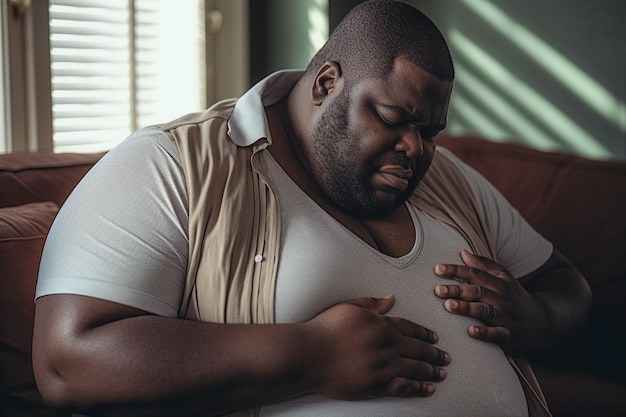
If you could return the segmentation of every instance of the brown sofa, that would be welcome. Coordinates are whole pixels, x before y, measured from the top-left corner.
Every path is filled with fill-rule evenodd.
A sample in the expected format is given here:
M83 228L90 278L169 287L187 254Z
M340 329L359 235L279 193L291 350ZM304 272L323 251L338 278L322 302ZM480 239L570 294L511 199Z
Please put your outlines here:
M626 300L626 164L617 162L598 162L571 156L544 153L515 145L489 142L479 138L442 137L438 143L449 148L493 182L522 214L575 264L588 279L594 294L592 315L583 340L578 342L577 354L545 362L545 358L534 358L536 371L555 416L626 416L626 310L622 306ZM34 384L30 355L34 309L33 298L39 260L47 231L59 207L77 182L102 155L54 154L0 155L0 416L59 416L46 408Z

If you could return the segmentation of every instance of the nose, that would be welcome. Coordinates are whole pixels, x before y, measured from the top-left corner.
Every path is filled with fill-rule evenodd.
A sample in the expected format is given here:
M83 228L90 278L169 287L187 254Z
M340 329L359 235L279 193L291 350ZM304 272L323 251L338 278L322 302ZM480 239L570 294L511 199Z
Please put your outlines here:
M396 152L400 152L404 153L407 158L414 158L419 157L424 153L423 144L420 132L416 129L406 129L398 139L395 144L394 149Z

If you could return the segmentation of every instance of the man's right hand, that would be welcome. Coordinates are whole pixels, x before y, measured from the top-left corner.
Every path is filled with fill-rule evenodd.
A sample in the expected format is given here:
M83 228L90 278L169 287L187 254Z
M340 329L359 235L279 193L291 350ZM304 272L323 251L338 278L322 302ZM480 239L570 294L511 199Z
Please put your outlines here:
M405 319L386 316L396 302L393 296L382 298L363 298L338 304L324 311L306 323L311 330L313 344L310 349L315 359L311 370L319 380L321 393L332 398L355 400L386 396L429 396L435 391L434 383L443 380L446 374L442 366L449 365L450 356L432 345L437 342L437 335L431 330Z
M341 399L361 399L388 396L428 396L434 391L433 382L440 381L446 374L439 368L449 363L449 356L432 345L438 339L433 332L407 320L386 316L394 304L393 297L378 299L360 299L337 304L305 322L267 325L228 325L159 317L134 308L96 298L66 294L53 294L37 300L33 350L33 363L38 385L46 401L55 408L91 415L158 415L169 416L175 404L177 415L220 415L232 410L279 402L297 396L314 392Z

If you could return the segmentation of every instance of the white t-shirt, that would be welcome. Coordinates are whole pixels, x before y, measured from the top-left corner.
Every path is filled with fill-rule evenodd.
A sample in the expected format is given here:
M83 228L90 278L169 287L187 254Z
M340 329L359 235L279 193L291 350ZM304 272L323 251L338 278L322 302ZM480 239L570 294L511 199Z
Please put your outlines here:
M145 129L135 133L102 158L78 185L64 204L52 226L42 256L36 297L54 293L68 293L92 296L130 305L158 315L175 317L181 300L188 255L188 218L187 195L184 176L179 156L167 137L159 130ZM459 161L458 165L465 174L473 191L476 195L489 228L493 231L498 260L516 277L528 274L543 264L551 256L552 244L539 236L493 186L471 168Z
M176 317L182 296L188 257L188 200L182 166L178 155L168 138L161 131L146 129L135 133L107 154L88 172L63 205L52 226L43 251L35 297L57 293L79 294L108 300L135 307L161 316Z
M434 266L438 263L461 263L460 250L471 250L468 243L458 230L407 203L415 232L415 241L409 253L396 258L384 254L364 242L315 203L292 181L269 155L265 154L267 165L281 204L281 250L276 286L275 315L277 323L304 321L340 302L363 297L380 297L393 293L397 300L389 315L406 318L433 330L440 336L437 346L450 354L452 361L446 368L448 377L437 385L436 394L427 398L402 398L388 397L367 401L341 401L314 394L263 407L261 417L294 416L435 416L458 417L477 416L486 417L527 416L526 399L518 377L500 348L496 345L479 341L470 337L467 332L469 326L480 321L463 316L452 315L443 308L443 301L434 295L435 285L450 282L434 275ZM552 251L549 244L517 218L500 195L479 176L455 158L455 162L468 178L473 191L483 193L487 198L481 206L482 211L489 210L489 228L497 225L507 231L495 239L499 245L499 254L518 276L532 271L538 259L546 261Z
M36 297L58 293L78 294L100 298L138 308L157 315L176 317L181 300L188 258L188 208L184 174L179 156L167 137L159 130L145 129L135 133L106 155L85 177L64 204L51 229L42 258ZM406 317L426 326L438 327L437 322L421 323L419 314L411 308L411 297L428 295L429 302L442 308L442 302L431 295L437 280L431 272L435 262L460 262L458 252L467 245L455 230L416 210L411 210L417 236L413 251L402 258L387 258L362 242L354 241L344 247L381 265L388 264L393 274L382 272L388 280L363 279L363 273L346 276L345 254L337 259L336 245L351 234L335 224L332 239L306 246L292 244L293 236L299 236L315 217L305 210L292 210L288 212L297 215L289 221L283 220L283 235L276 291L276 321L297 321L309 318L336 302L360 296L379 296L396 292L398 302L390 314ZM457 160L480 204L481 213L494 236L498 259L514 276L520 277L540 267L552 254L552 246L532 229L505 200L498 191L472 169ZM263 415L291 415L303 405L314 415L324 410L329 414L346 411L345 405L310 396L298 404L293 402L264 408ZM459 329L466 329L470 319L457 316L452 318L453 325L432 329L440 333L442 350L458 351ZM409 267L418 267L412 275L428 276L427 291L392 276L397 273L407 272ZM510 405L520 400L518 388L495 393L481 400ZM394 399L384 398L377 403L384 415L406 415L405 401L398 409ZM469 379L483 371L483 367L471 369L472 361L464 361L467 366L458 368ZM482 343L481 350L483 357L487 349L493 349L492 355L503 355L498 348ZM454 401L454 388L437 390L448 394L447 401ZM363 405L355 406L353 415L373 415L364 412ZM439 409L438 405L421 399L426 408ZM493 377L513 381L496 370ZM256 88L247 93L261 96L263 89ZM496 369L511 369L499 360ZM247 113L240 106L234 118ZM477 342L467 337L461 341L469 345ZM251 130L269 132L266 125ZM278 189L278 198L284 197L282 186ZM240 119L230 123L244 124ZM265 117L256 117L260 124Z

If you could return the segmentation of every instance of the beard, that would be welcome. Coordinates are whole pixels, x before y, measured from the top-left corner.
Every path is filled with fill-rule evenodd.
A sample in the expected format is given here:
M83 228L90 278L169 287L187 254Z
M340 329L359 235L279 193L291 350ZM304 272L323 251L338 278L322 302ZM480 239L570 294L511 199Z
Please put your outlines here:
M360 138L350 130L348 112L349 97L348 88L344 88L321 116L313 128L312 137L314 145L313 154L308 163L315 180L327 197L336 205L344 211L352 215L364 218L377 218L386 215L406 201L418 183L412 184L392 200L380 198L371 184L371 178L384 164L382 160L383 156L367 158L361 144ZM387 155L386 164L391 157L394 164L405 166L410 164L405 156L393 152Z

